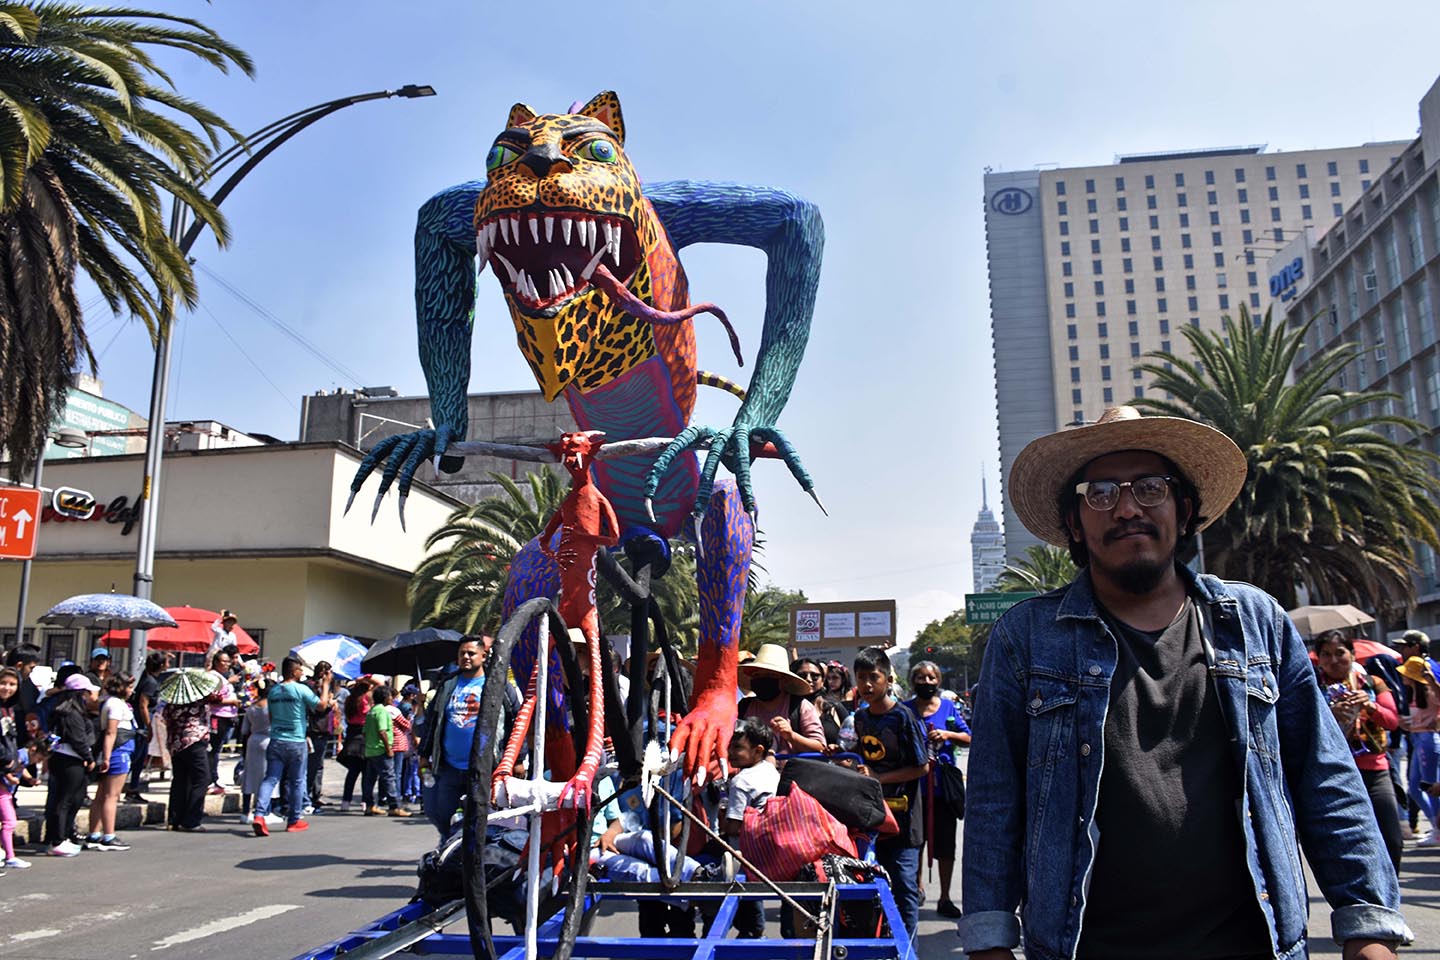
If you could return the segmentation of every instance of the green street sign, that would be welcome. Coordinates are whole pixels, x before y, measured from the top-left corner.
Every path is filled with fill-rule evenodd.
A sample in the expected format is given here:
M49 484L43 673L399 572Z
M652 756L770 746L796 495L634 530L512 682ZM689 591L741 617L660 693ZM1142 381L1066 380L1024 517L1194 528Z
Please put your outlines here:
M966 594L965 599L966 623L972 625L993 623L1009 608L1019 602L1040 595L1033 591L1019 591L1015 592L998 592L974 594Z

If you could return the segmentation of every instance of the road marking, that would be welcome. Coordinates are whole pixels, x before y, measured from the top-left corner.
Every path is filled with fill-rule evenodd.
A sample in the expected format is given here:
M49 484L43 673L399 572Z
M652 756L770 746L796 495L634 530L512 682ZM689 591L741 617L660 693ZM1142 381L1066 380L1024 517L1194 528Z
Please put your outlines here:
M257 922L275 917L295 909L299 909L300 905L275 904L254 909L245 913L211 922L187 931L177 933L155 943L151 951L157 951L181 944L209 937Z
M34 930L18 934L12 934L9 940L13 943L46 938L59 935L64 931L57 929L43 929L39 930Z

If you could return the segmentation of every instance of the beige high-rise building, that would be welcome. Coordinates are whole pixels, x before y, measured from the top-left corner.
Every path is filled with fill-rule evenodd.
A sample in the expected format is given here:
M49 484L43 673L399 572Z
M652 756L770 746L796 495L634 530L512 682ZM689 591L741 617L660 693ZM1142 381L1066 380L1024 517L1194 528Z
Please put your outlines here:
M1112 165L985 174L986 221L1002 471L1005 539L1008 557L1019 557L1035 541L1014 516L1008 493L1009 468L1026 442L1062 427L1092 421L1106 408L1147 394L1148 377L1138 366L1149 351L1166 350L1187 355L1184 325L1218 330L1222 315L1237 315L1241 306L1260 314L1271 304L1266 261L1309 226L1323 233L1401 153L1410 141L1390 141L1336 149L1266 153L1263 145L1124 156Z

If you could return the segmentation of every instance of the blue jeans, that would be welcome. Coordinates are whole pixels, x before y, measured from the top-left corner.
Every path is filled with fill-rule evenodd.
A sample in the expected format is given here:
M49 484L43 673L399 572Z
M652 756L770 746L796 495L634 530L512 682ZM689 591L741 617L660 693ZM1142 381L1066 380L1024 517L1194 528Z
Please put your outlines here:
M451 818L460 805L465 794L468 771L459 769L442 761L437 768L431 768L435 781L434 786L423 790L424 811L443 839L449 834Z
M398 791L395 781L395 758L381 755L367 756L362 776L362 797L367 808L375 807L375 788L377 779L381 787L379 799L393 809L399 805Z
M1419 732L1411 734L1412 755L1409 764L1409 794L1427 820L1434 826L1440 813L1440 801L1419 788L1421 780L1431 784L1437 780L1437 770L1440 766L1440 734L1433 732Z
M906 928L907 938L913 941L918 925L920 902L919 887L920 865L920 848L895 845L881 841L875 845L876 860L889 873L891 890Z
M255 815L261 817L268 816L276 789L283 779L285 792L289 806L289 823L302 819L302 808L295 800L304 796L303 780L307 757L307 749L304 741L280 741L272 738L266 750L266 774L261 784L256 804Z

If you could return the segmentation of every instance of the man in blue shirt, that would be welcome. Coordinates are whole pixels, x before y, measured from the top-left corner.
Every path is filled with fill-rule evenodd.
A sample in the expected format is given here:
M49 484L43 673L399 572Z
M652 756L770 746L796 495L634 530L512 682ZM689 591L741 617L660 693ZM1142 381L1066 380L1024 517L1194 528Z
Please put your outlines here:
M991 629L975 701L962 863L961 945L972 960L1009 960L1022 935L1030 960L1136 960L1154 957L1244 960L1305 957L1308 902L1297 839L1332 910L1331 932L1347 960L1394 960L1396 943L1408 939L1394 870L1381 843L1365 783L1318 687L1300 636L1275 599L1251 586L1194 574L1176 562L1177 552L1234 501L1245 483L1248 461L1231 440L1210 427L1179 418L1145 418L1125 406L1106 411L1098 423L1038 438L1016 457L1008 491L1021 522L1040 539L1069 549L1081 571L1070 585L1013 606Z
M456 661L458 671L443 684L433 697L426 712L423 738L419 748L421 770L429 771L434 783L424 788L424 811L443 839L449 832L451 819L464 796L471 746L478 717L485 679L483 668L491 637L465 636L459 644Z
M329 665L315 676L323 693L318 695L301 681L306 666L298 658L286 657L282 664L283 682L270 691L267 699L270 722L270 741L266 751L266 773L259 790L252 827L256 836L269 836L267 821L276 787L284 780L289 813L286 832L300 832L309 828L303 817L303 780L307 759L306 741L309 711L325 711L331 704Z

